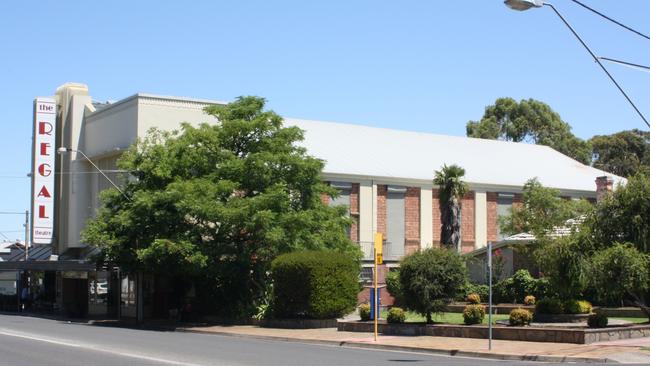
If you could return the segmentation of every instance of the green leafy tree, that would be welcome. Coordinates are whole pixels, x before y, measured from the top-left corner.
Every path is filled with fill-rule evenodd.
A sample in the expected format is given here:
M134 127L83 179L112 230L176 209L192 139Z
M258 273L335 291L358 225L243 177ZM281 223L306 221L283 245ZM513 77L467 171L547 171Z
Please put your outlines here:
M106 260L118 265L126 272L142 271L188 277L195 281L201 303L208 307L205 311L227 316L249 316L267 291L270 262L279 254L302 249L331 249L359 258L359 251L346 236L346 228L350 223L344 207L329 208L320 201L321 194L337 195L336 191L321 182L322 161L308 155L304 148L297 145L303 138L303 131L295 127L283 127L283 119L274 112L264 110L265 99L254 97L240 97L233 104L208 106L205 111L219 120L219 124L194 127L184 123L179 131L169 132L151 131L146 138L139 141L120 158L119 167L132 174L124 188L129 200L113 189L102 192L102 206L95 218L89 221L82 235L85 242L100 249Z
M403 300L406 307L426 317L428 323L432 323L432 314L444 311L446 305L452 301L462 290L467 280L467 274L463 259L456 251L446 249L430 248L404 257L400 264L400 280Z
M595 250L587 238L588 234L582 231L566 237L559 238L544 244L538 252L542 270L549 282L550 290L546 295L556 295L562 300L568 300L578 298L582 296L587 288L590 273L588 263Z
M593 166L611 173L621 176L631 176L641 172L646 174L650 174L650 132L641 131L636 130L624 131L609 135L598 135L593 137L590 141L593 151Z
M593 207L589 202L583 199L579 200L569 200L561 198L558 190L545 187L535 178L527 181L523 188L522 199L522 204L513 206L511 215L502 217L500 221L500 225L501 231L508 234L527 233L533 234L539 241L543 241L547 240L549 235L553 233L553 229L557 227L564 227L568 219L578 219L592 211Z
M460 233L461 221L461 206L460 202L462 198L468 190L468 186L463 180L466 171L458 165L444 165L440 171L436 171L433 183L439 186L439 194L441 214L441 241L444 246L458 250L460 249L461 241Z
M646 254L640 253L633 245L616 243L612 246L594 254L590 261L590 284L601 299L606 302L611 303L621 302L625 299L630 298L650 316L650 309L647 300L646 293L650 286L650 257Z
M532 99L517 101L511 98L498 98L494 105L487 106L484 114L480 121L468 121L466 128L467 136L486 139L495 139L518 142L529 142L550 147L582 163L587 164L591 163L591 150L588 143L573 135L570 125L562 120L558 113L552 110L550 106L540 101Z
M608 247L617 242L625 242L630 243L643 253L650 253L650 179L641 173L629 178L626 185L618 186L613 193L599 202L595 211L588 223L593 236L592 241L599 247Z

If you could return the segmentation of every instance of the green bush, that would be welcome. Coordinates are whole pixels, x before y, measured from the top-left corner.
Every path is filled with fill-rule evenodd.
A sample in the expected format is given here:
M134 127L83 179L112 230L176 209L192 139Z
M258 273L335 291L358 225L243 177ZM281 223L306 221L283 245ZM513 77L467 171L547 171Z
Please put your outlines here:
M596 294L597 299L606 303L620 303L621 300L635 293L641 299L650 286L650 258L647 254L642 253L630 244L622 244L616 243L611 247L600 251L594 254L590 261L590 284Z
M535 308L535 312L541 314L555 314L555 315L564 313L564 305L562 301L558 299L554 298L548 298L546 299L539 300L536 304Z
M511 277L500 281L493 286L493 299L495 303L515 303L516 301L514 291L513 280Z
M564 313L569 314L587 314L591 313L592 309L592 305L590 302L582 300L578 301L579 300L566 300L563 305Z
M464 308L463 313L463 317L465 325L481 324L485 317L486 313L485 306L477 304L472 305L468 305Z
M404 323L405 319L406 319L406 315L405 311L401 308L397 307L393 307L388 311L387 318L387 322L390 323Z
M527 270L522 269L517 271L513 276L500 281L494 285L493 290L494 303L521 303L527 295L532 295L538 299L548 297L549 291L549 284L548 279L544 278L534 279Z
M422 251L416 252L403 258L400 267L400 282L402 289L404 303L408 309L413 310L426 317L428 323L432 322L431 314L444 311L445 307L456 297L467 280L467 274L463 259L458 253L452 250L432 248Z
M403 301L403 297L401 285L400 281L399 270L390 270L386 276L385 280L386 284L386 288L390 295L394 297L394 305L402 305Z
M512 326L521 326L528 325L532 322L533 316L531 312L525 309L517 308L519 309L514 309L510 312L509 319L509 324Z
M271 275L274 283L273 292L273 300L275 315L280 318L314 318L319 319L339 317L354 309L360 289L358 280L360 270L358 262L342 253L329 251L300 251L282 255L273 260Z
M551 297L550 284L548 279L546 278L537 278L536 280L535 278L534 286L532 291L530 294L536 297L536 299L541 299L549 297Z
M489 296L489 289L488 285L483 285L475 284L468 282L462 287L462 289L457 299L459 301L466 301L467 297L471 294L478 294L482 300L487 300Z
M478 294L474 293L473 294L469 294L466 299L467 302L471 304L480 304L481 302L481 298Z
M369 303L363 303L358 306L358 309L359 315L362 321L366 321L370 320L371 314L371 308Z
M591 314L588 319L588 326L591 328L603 328L607 327L608 323L608 318L605 314L599 313L594 313L596 314Z
M535 305L536 301L536 300L535 296L531 295L529 295L524 298L524 305L530 306Z
M512 289L511 293L513 294L515 302L523 301L525 296L530 294L534 291L535 287L536 281L529 272L528 270L524 269L519 269L512 277Z

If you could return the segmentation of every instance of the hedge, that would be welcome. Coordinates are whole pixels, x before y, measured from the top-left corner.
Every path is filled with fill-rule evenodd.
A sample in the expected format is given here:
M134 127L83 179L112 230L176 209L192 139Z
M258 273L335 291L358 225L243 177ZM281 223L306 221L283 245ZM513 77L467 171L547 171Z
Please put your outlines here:
M339 317L355 309L357 295L360 290L359 279L360 267L356 260L338 252L326 251L300 251L282 255L273 260L271 275L273 282L273 312L276 317L283 318L309 318L322 319Z

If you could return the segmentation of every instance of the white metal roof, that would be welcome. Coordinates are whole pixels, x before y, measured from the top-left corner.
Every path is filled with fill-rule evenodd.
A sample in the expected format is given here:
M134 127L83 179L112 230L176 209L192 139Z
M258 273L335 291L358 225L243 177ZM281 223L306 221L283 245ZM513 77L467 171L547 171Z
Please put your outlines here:
M303 144L311 155L326 161L325 173L431 181L435 170L439 170L443 164L458 164L466 170L465 181L477 185L522 187L529 178L537 177L544 186L570 191L596 192L595 177L606 175L613 176L616 185L622 178L580 163L546 146L530 144L413 132L350 124L314 121L286 118L286 124L296 126L306 131Z

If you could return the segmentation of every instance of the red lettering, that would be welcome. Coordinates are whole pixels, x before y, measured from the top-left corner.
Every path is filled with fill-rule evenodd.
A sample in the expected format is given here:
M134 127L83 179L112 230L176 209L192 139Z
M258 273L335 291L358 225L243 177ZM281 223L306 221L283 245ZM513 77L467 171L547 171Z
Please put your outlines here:
M51 168L49 164L44 163L40 165L39 164L38 170L39 174L44 177L48 177L51 173L52 172L50 168Z
M49 147L50 149L51 145L50 143L41 143L40 146L40 155L43 156L49 156L48 149Z
M38 197L52 198L49 192L46 187L47 186L42 186L42 187L37 196Z
M39 205L39 218L43 219L47 219L50 217L46 216L45 210L47 208L43 205Z
M40 136L41 135L47 135L51 136L52 135L53 127L51 123L42 121L40 122L39 123L39 128L38 128Z

